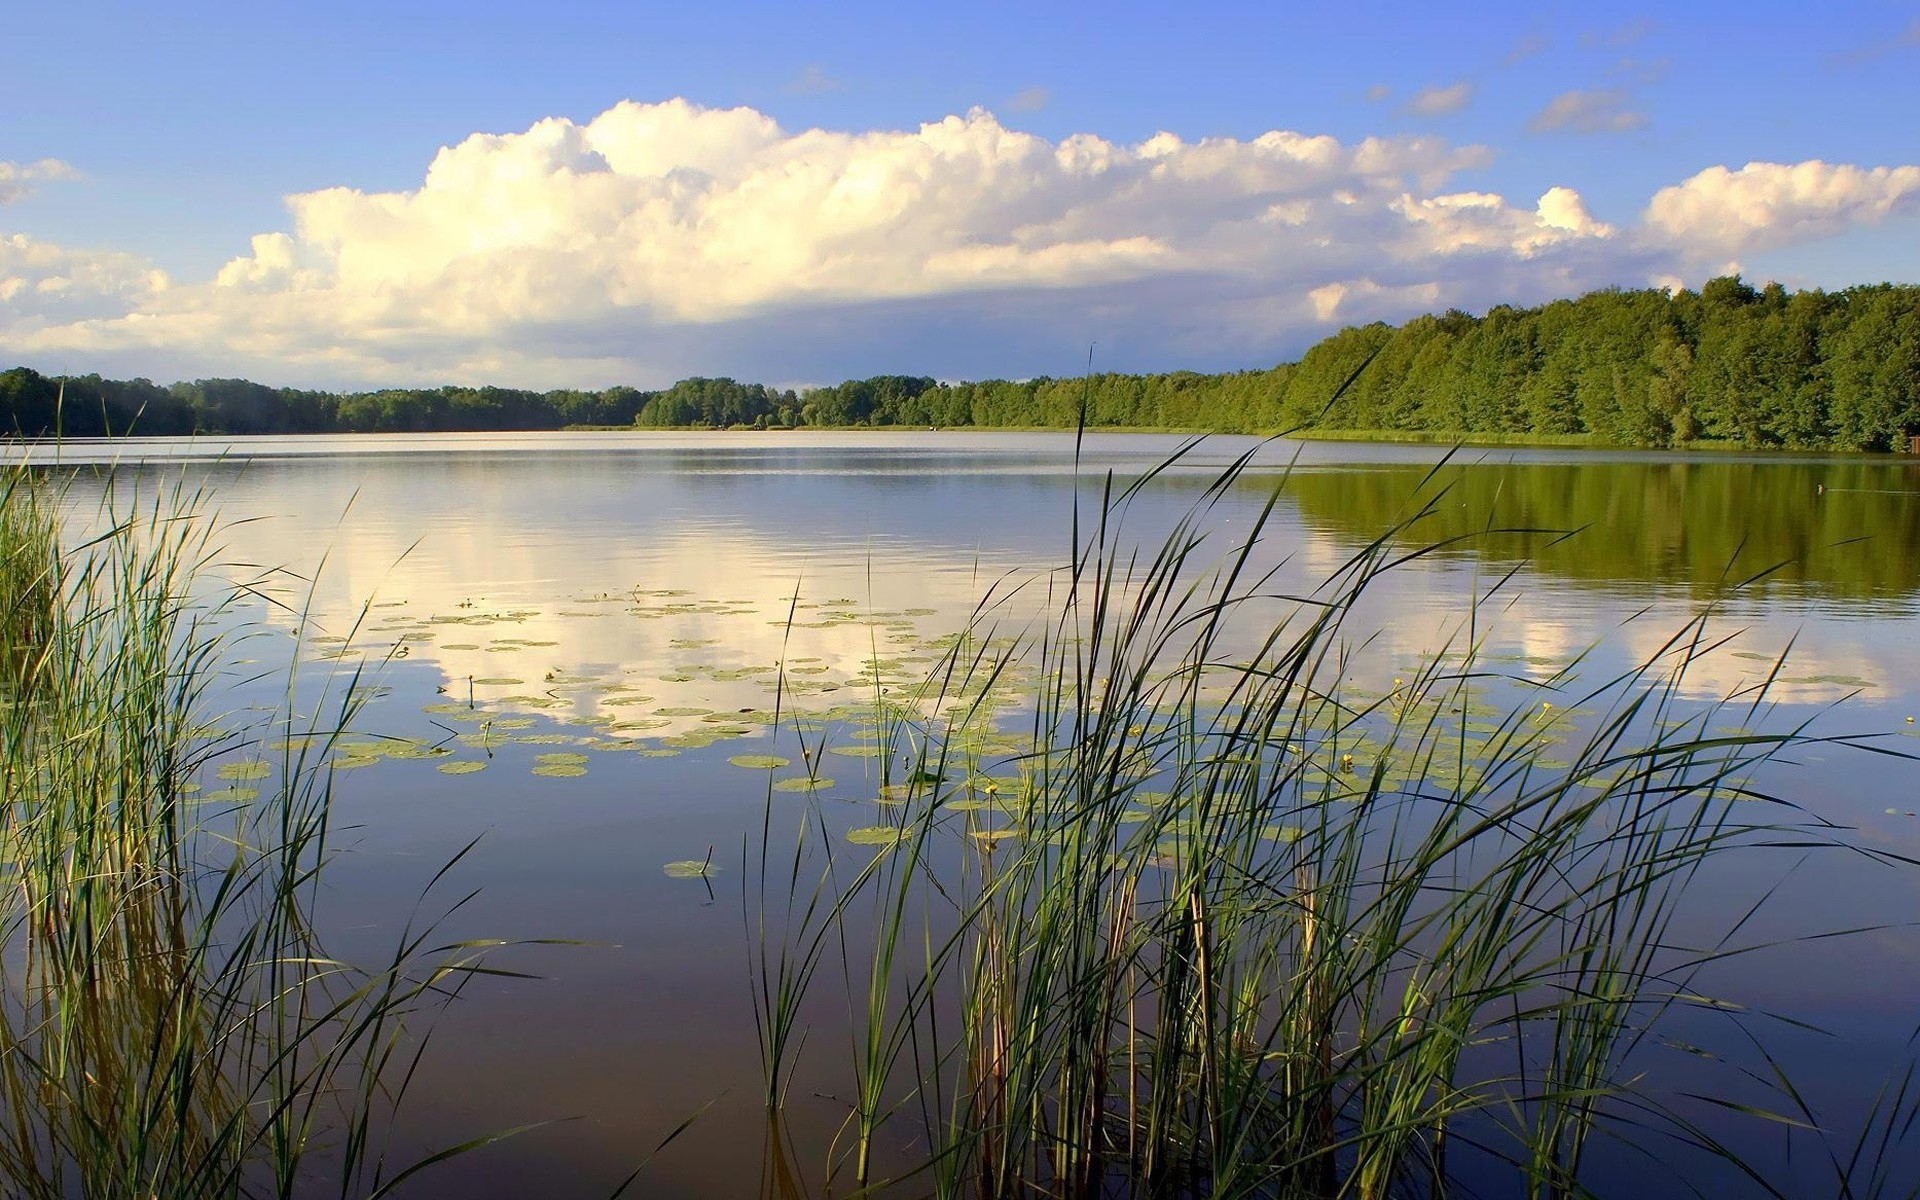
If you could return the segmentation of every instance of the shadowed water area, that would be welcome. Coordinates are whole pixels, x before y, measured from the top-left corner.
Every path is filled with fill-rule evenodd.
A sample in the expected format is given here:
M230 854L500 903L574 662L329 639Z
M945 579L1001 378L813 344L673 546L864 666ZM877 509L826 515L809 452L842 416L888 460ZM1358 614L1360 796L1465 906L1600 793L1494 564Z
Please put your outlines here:
M1015 592L993 615L995 637L1033 631L1073 545L1076 498L1085 522L1107 483L1146 473L1181 444L1170 437L1091 435L1077 453L1072 435L733 433L413 436L71 444L58 451L70 513L93 520L107 473L125 498L185 482L227 523L220 575L252 586L222 719L238 728L285 703L320 714L353 670L374 692L332 757L336 819L352 849L327 870L322 920L341 957L381 952L438 866L484 835L457 868L458 892L481 891L448 922L448 937L561 938L581 945L510 949L498 963L543 977L476 981L442 1014L397 1136L427 1148L530 1122L555 1121L428 1175L421 1194L603 1196L688 1116L702 1115L644 1170L641 1195L742 1196L762 1187L765 1126L749 984L752 931L741 864L770 804L789 823L810 803L837 833L884 823L875 704L909 697L995 589ZM1597 683L1646 659L1710 603L1717 645L1690 668L1680 699L1704 704L1768 685L1769 719L1920 751L1909 718L1920 713L1920 466L1897 460L1491 451L1215 439L1145 485L1125 512L1127 536L1152 546L1199 500L1222 466L1251 450L1255 460L1205 516L1220 556L1279 493L1255 555L1274 598L1241 614L1247 644L1394 523L1426 511L1398 540L1415 555L1374 585L1347 622L1354 694L1383 695L1430 657L1477 645L1490 705L1550 695L1575 709L1582 679ZM1783 850L1693 882L1688 917L1705 938L1766 897L1742 939L1756 943L1872 926L1848 937L1795 942L1717 964L1705 981L1752 1009L1773 1013L1771 1051L1844 1126L1906 1054L1920 981L1912 919L1920 875L1863 858ZM1767 777L1769 787L1873 850L1920 856L1912 766L1895 756L1813 747ZM787 1108L799 1158L821 1161L846 1111L845 1001L825 987L806 1011L813 1033ZM1643 1069L1686 1089L1703 1054L1735 1046L1712 1013L1682 1016L1672 1045L1650 1049ZM207 773L204 795L242 799L278 759L271 731ZM1607 1149L1595 1177L1629 1189L1659 1175L1651 1155ZM1766 1126L1704 1107L1698 1119L1765 1157ZM1033 680L1013 672L991 698L1014 728ZM820 734L818 761L802 765L775 712Z

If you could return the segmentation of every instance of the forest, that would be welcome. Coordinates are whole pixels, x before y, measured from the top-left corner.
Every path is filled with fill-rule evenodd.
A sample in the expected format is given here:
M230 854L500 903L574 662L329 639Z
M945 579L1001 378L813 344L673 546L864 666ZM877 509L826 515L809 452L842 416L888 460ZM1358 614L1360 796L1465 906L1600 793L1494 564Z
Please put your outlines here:
M1460 311L1344 328L1310 348L1298 363L1231 373L1092 374L1082 377L946 382L927 377L885 375L796 391L720 378L686 378L668 388L534 391L495 387L400 388L348 393L272 387L239 379L205 379L171 384L81 376L57 380L21 366L0 374L8 432L28 437L343 432L542 430L585 427L693 428L904 427L1058 428L1076 426L1262 433L1317 430L1395 435L1545 437L1608 445L1666 447L1698 445L1880 451L1903 449L1920 429L1920 285L1880 284L1833 291L1756 287L1730 275L1693 290L1604 290L1531 308L1496 306L1481 317Z

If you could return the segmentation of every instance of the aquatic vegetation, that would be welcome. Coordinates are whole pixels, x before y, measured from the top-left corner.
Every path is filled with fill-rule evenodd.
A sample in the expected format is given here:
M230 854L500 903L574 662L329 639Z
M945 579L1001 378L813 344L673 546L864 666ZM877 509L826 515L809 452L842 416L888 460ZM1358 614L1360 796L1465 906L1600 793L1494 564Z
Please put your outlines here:
M834 787L834 779L815 776L801 776L777 780L772 785L772 790L779 792L815 792Z
M741 754L729 757L728 762L735 766L751 769L774 769L791 765L791 760L782 756L763 754Z
M1158 543L1135 544L1123 520L1140 486L1107 480L1100 505L1078 516L1072 560L1053 582L1050 617L1013 643L1000 634L1012 611L992 594L921 685L875 702L872 740L822 746L826 735L786 729L812 763L822 751L874 760L880 823L847 826L817 804L795 819L770 805L748 865L757 883L754 1005L771 1129L769 1172L868 1195L896 1186L935 1196L1387 1197L1452 1194L1470 1159L1475 1189L1556 1198L1586 1195L1597 1143L1680 1145L1723 1176L1768 1184L1651 1081L1662 1055L1711 1063L1667 1034L1684 1009L1737 1014L1737 999L1707 992L1716 962L1757 948L1739 936L1767 891L1718 929L1680 939L1689 884L1729 859L1784 845L1898 866L1762 788L1769 766L1810 748L1855 749L1863 742L1772 720L1765 684L1698 703L1686 683L1720 642L1710 606L1625 672L1583 682L1578 664L1488 662L1483 641L1495 596L1511 577L1475 589L1458 633L1419 662L1386 664L1393 689L1369 692L1350 683L1372 639L1348 627L1370 586L1423 551L1417 537L1445 493L1430 494L1306 595L1276 597L1266 509L1224 547L1208 506L1241 482L1237 464ZM845 982L843 1134L815 1167L778 1132L802 1047L801 1004L828 977ZM1770 1074L1727 1068L1705 1101L1819 1143L1818 1120L1763 1047ZM1920 1109L1897 1075L1862 1133L1888 1154ZM1880 1186L1881 1167L1839 1143L1812 1147L1842 1195ZM1032 680L1025 702L1011 705L1006 680Z
M63 549L54 509L30 467L11 470L0 508L0 647L8 671L0 686L0 842L8 868L0 880L0 1192L16 1197L288 1195L314 1185L347 1194L383 1194L427 1165L388 1162L380 1133L407 1090L410 1032L479 969L482 945L434 945L432 925L407 926L386 959L363 969L329 958L315 933L314 910L330 847L328 757L337 750L331 729L294 728L288 716L244 736L208 719L209 696L236 643L214 631L224 612L192 592L214 549L193 497L178 492L143 502L109 493L100 531ZM349 716L359 700L350 686L331 716ZM204 790L194 777L204 771L232 786Z

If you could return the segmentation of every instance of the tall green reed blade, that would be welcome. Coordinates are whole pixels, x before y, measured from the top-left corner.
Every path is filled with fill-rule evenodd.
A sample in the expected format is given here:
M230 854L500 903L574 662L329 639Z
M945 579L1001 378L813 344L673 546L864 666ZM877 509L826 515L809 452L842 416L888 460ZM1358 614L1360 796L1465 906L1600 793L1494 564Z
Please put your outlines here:
M0 625L0 649L9 665L0 717L0 839L9 865L0 900L0 1187L13 1196L227 1197L308 1194L315 1186L378 1196L414 1172L385 1163L377 1129L407 1089L419 1020L485 967L483 943L433 944L433 920L412 923L388 960L364 970L328 958L315 932L314 903L329 859L330 776L308 747L328 744L338 729L313 728L294 738L267 795L220 805L197 801L193 777L214 758L240 747L244 734L217 729L213 705L231 643L229 599L207 599L216 546L197 497L178 489L146 501L108 491L93 532L62 548L60 502L28 466L14 468L0 502L0 603L13 618ZM350 680L338 714L349 717L361 694Z
M1047 585L1047 620L999 657L956 650L899 710L930 778L981 773L964 747L1015 717L970 678L1029 668L1040 680L1026 712L1021 796L996 828L982 826L976 790L941 782L914 794L897 815L900 837L805 908L803 962L837 937L843 959L866 947L866 971L842 970L855 1007L857 1191L885 1190L866 1149L911 1096L932 1149L920 1166L942 1196L1443 1196L1451 1187L1450 1145L1510 1164L1514 1189L1546 1198L1584 1194L1586 1148L1597 1132L1629 1120L1708 1147L1697 1128L1637 1087L1635 1063L1704 962L1672 935L1689 884L1708 863L1785 840L1846 850L1842 835L1755 790L1754 774L1786 753L1822 740L1808 727L1764 728L1764 694L1693 700L1695 665L1719 646L1709 607L1640 666L1583 686L1570 668L1545 681L1508 679L1486 659L1486 633L1517 572L1475 588L1458 631L1382 696L1355 696L1347 680L1375 647L1348 628L1383 576L1419 558L1471 548L1473 538L1420 539L1448 491L1437 467L1405 515L1303 595L1283 595L1275 527L1284 475L1225 545L1215 507L1254 484L1246 457L1221 470L1157 543L1138 545L1126 518L1150 481L1178 468L1178 456L1136 481L1101 480L1097 505L1074 513L1074 556ZM814 810L815 852L830 877L835 842ZM1501 688L1518 698L1489 725L1474 717ZM1723 711L1757 732L1711 735ZM1019 620L1013 608L985 606L975 623ZM922 949L911 965L899 952L914 920ZM1570 723L1538 696L1595 714ZM1552 531L1489 529L1480 536L1561 535Z

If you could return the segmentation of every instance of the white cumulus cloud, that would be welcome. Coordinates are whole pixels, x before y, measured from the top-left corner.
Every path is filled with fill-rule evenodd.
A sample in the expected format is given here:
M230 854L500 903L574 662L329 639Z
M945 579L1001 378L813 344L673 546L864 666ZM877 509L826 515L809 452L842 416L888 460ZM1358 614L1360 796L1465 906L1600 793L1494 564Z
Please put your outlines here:
M1460 174L1487 164L1489 151L1426 136L1338 140L1278 129L1250 139L1155 136L1130 145L1083 133L1054 140L1012 130L980 109L900 131L785 130L762 112L670 102L619 104L587 122L545 119L520 132L474 135L433 155L417 188L386 193L339 187L289 196L290 228L262 233L208 281L173 284L138 260L0 240L0 353L86 358L103 370L240 373L286 382L492 381L540 386L660 383L695 372L817 381L892 370L970 378L1058 371L1097 340L1139 367L1247 365L1292 356L1331 324L1457 306L1536 302L1593 287L1675 277L1697 281L1731 255L1906 211L1917 167L1875 172L1813 164L1703 173L1655 197L1641 223L1621 228L1596 220L1577 191L1553 186L1531 203L1457 185ZM64 277L88 303L61 307L37 289ZM10 266L13 258L66 256L72 268Z
M26 335L49 329L69 328L87 318L110 316L122 322L131 318L121 315L162 295L168 288L167 276L139 257L121 252L76 250L17 234L0 233L0 347L12 335Z
M1736 170L1718 166L1703 170L1680 184L1661 189L1652 197L1645 219L1650 230L1704 253L1731 255L1763 250L1833 235L1853 226L1878 223L1892 217L1920 213L1920 166L1862 168L1813 160L1795 164L1752 162Z

